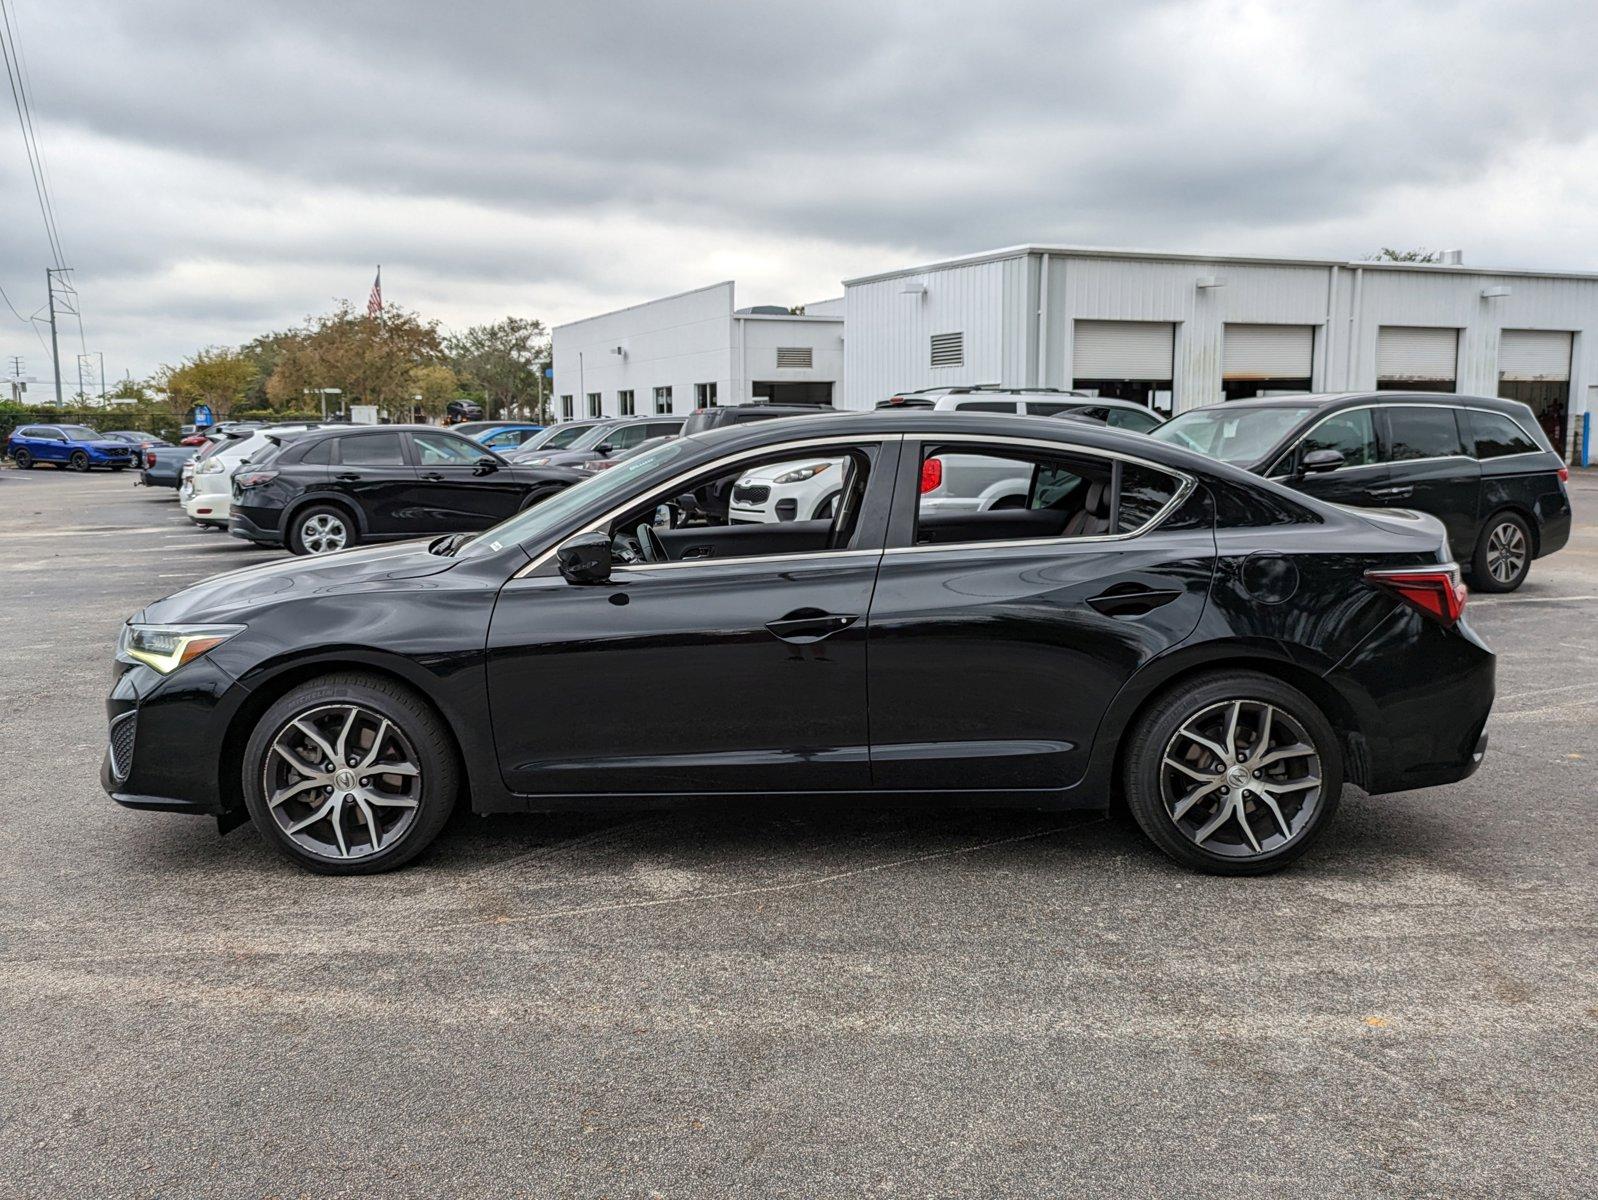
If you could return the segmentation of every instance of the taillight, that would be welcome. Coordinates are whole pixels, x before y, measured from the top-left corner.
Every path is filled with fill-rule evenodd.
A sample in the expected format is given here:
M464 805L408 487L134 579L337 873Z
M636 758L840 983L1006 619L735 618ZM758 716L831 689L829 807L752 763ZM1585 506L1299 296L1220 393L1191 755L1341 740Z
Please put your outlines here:
M157 457L153 449L147 451L145 457L147 467L152 468L156 467Z
M940 459L932 457L924 460L921 471L920 492L924 494L932 491L941 486L943 475L943 466Z
M257 471L236 477L237 484L241 489L265 485L278 477L279 471Z
M1558 472L1557 471L1559 481L1563 484L1568 484L1570 474L1568 465L1559 465Z
M1373 570L1367 571L1364 576L1366 581L1392 593L1409 605L1448 626L1455 624L1463 614L1468 598L1468 591L1462 580L1457 565L1436 568Z

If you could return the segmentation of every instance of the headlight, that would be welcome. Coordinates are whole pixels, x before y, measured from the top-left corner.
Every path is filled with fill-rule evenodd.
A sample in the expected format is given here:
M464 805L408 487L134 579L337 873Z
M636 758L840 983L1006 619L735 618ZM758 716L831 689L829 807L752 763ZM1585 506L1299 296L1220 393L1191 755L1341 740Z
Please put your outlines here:
M787 472L777 477L774 482L778 484L790 484L805 481L826 470L832 464L824 462L810 465Z
M128 624L124 627L118 646L118 656L121 660L142 663L165 675L202 656L244 629L243 625L195 625L189 626Z
M546 456L525 460L525 465L534 466L545 466L550 462L550 458Z

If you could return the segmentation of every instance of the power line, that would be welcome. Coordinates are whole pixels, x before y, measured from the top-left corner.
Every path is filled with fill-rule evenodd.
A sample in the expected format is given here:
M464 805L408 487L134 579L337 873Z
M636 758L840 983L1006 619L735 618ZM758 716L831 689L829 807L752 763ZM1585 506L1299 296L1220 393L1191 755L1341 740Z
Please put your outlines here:
M0 0L0 55L4 60L40 210L57 268L65 266L65 259L55 221L55 214L32 121L31 101L24 76L20 50L6 0Z

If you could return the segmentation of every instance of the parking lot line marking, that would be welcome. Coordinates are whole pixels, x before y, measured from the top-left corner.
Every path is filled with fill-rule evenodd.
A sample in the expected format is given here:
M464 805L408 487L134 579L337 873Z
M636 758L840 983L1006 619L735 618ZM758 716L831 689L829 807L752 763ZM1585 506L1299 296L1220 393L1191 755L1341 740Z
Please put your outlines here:
M1598 600L1598 594L1570 596L1528 596L1506 597L1489 600L1471 598L1470 607L1494 606L1507 603L1517 605L1536 603L1579 602Z

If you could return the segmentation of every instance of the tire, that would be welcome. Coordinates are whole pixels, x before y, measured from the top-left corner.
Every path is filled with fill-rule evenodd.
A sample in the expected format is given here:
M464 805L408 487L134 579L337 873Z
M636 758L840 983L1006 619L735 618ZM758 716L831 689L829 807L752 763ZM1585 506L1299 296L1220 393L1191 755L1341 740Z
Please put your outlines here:
M295 512L287 530L286 544L294 555L316 555L354 547L360 543L358 527L352 515L342 507L334 505L312 505Z
M80 450L72 452L69 459L70 469L79 472L88 472L91 468L90 459L86 452Z
M1205 674L1174 686L1140 714L1128 743L1122 772L1128 808L1148 839L1173 859L1199 871L1221 875L1258 875L1280 870L1306 852L1335 815L1343 783L1342 753L1335 730L1312 700L1297 689L1269 675L1241 670ZM1280 754L1296 746L1305 746L1307 753ZM1223 759L1206 746L1229 750ZM1263 728L1268 739L1262 748L1257 737ZM1313 787L1298 786L1310 778L1320 781ZM1271 711L1270 726L1264 726L1265 710ZM1238 721L1229 735L1234 710Z
M1503 511L1494 515L1484 524L1471 560L1471 584L1476 590L1487 593L1507 593L1518 589L1528 577L1533 554L1533 540L1529 524L1517 514L1509 511Z
M812 515L811 520L832 519L835 514L836 506L840 493L833 492L817 505Z
M1009 495L996 500L991 507L991 511L1025 509L1027 497L1018 495Z
M26 470L31 470L34 465L34 461L30 453L25 450L17 450L14 455L14 462L17 469Z
M314 874L361 875L393 870L411 861L432 843L451 816L461 787L456 746L442 720L413 690L382 677L344 672L308 681L281 698L260 717L245 747L241 780L247 810L260 835L283 855ZM326 762L307 762L305 751L342 751L345 757L326 772ZM376 771L364 775L361 759L415 770L415 774ZM305 769L291 765L284 755L292 753ZM304 731L317 732L321 748ZM349 712L358 714L346 728Z

